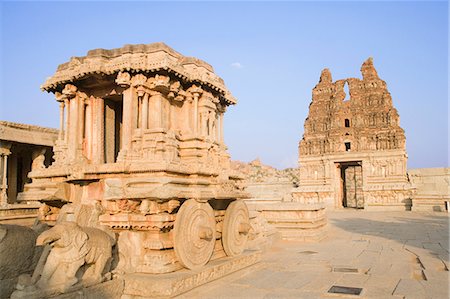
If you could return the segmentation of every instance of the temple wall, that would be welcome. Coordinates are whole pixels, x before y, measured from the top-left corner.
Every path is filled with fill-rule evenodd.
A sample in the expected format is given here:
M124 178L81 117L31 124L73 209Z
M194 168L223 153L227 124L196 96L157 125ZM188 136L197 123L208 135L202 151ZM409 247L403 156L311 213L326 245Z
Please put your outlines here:
M448 211L448 205L446 208L446 203L450 202L450 168L420 168L418 169L414 169L408 170L409 178L416 188L416 191L412 200L412 211Z

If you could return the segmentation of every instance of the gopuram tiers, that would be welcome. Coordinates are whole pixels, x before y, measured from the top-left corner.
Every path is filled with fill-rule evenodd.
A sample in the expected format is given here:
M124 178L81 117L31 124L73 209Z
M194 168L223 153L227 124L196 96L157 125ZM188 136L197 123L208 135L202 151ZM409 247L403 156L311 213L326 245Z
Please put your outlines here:
M399 114L393 106L392 99L385 82L379 78L371 57L361 66L362 79L350 78L333 82L330 71L326 68L322 71L319 83L314 87L308 116L304 125L304 135L299 145L300 187L296 193L297 201L321 201L326 203L329 208L349 207L371 209L409 209L411 204L411 187L406 172L407 159L404 130L399 126Z
M43 90L54 94L60 106L60 126L53 164L47 168L32 171L29 176L32 180L18 197L23 202L39 201L45 204L40 211L40 219L52 225L64 213L65 219L75 221L82 226L96 225L107 226L118 235L119 269L124 272L155 273L171 272L181 268L198 269L214 258L240 255L244 249L249 229L248 210L242 199L247 197L242 186L242 178L230 169L230 159L223 138L224 114L227 107L237 102L209 64L198 59L184 56L162 43L146 45L129 45L113 50L96 49L88 52L87 56L71 58L69 62L60 65L55 74L42 85Z

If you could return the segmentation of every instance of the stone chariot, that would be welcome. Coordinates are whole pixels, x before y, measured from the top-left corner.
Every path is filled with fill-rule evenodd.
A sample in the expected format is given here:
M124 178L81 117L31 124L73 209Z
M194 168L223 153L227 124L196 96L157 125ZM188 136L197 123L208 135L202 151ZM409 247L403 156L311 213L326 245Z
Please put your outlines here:
M129 45L113 50L96 49L91 51L84 57L73 57L70 61L59 66L55 74L43 84L42 89L54 94L60 106L60 130L55 150L54 163L48 168L32 171L29 176L32 180L18 197L23 202L39 201L45 204L40 211L40 219L52 225L59 216L83 226L106 226L117 235L118 260L117 271L124 273L166 273L185 268L198 270L212 259L240 255L246 247L250 227L248 210L242 199L249 197L242 187L242 177L230 169L230 160L223 138L223 116L227 107L237 102L209 64L198 59L184 56L162 43L145 45ZM65 209L66 204L72 208Z

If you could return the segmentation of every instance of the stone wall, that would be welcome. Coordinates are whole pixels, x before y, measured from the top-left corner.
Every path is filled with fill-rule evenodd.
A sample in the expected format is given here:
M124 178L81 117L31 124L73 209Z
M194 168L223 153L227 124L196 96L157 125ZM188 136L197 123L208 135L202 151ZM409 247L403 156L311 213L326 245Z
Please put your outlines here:
M412 200L412 211L448 211L448 205L446 208L446 202L450 202L450 168L420 168L418 169L414 169L408 170L409 178L416 188L416 191Z

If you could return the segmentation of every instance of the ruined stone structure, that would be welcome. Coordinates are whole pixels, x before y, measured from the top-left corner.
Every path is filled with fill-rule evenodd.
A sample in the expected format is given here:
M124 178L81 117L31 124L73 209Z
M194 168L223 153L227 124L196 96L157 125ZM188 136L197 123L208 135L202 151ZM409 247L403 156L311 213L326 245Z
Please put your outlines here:
M17 195L24 190L24 185L29 182L28 173L32 170L42 169L49 166L52 162L53 150L52 148L57 138L58 132L54 129L25 124L21 124L4 121L0 121L0 222L5 223L13 223L32 224L37 214L37 210L40 204L20 204L17 200Z
M0 201L0 205L3 205L16 203L17 194L22 191L24 186L27 181L27 174L32 170L41 169L47 167L51 164L53 152L52 148L57 137L57 130L49 128L40 127L31 125L21 124L4 121L0 121L0 166L1 170L0 177L1 186Z
M253 202L262 203L260 202L272 203L279 202L287 195L289 195L291 190L298 185L298 168L290 168L283 170L279 170L267 165L264 165L258 158L249 163L245 163L238 161L232 161L232 168L242 173L245 178L246 186L245 190L252 195L250 198L245 200L248 203Z
M314 87L308 116L304 125L304 135L299 145L300 185L293 198L298 201L324 201L329 208L348 207L370 209L409 209L411 205L411 186L406 173L407 159L404 130L400 127L398 111L393 107L391 96L384 81L379 78L371 57L361 66L362 79L352 78L333 82L330 71L326 68L322 71L319 83ZM348 86L348 94L343 90Z
M145 45L127 45L122 48L110 50L100 49L89 51L86 57L73 57L70 61L59 66L55 74L43 84L42 89L54 94L60 106L60 128L55 147L54 162L51 166L33 169L29 175L32 182L25 185L24 192L19 194L19 200L29 203L38 201L46 204L40 211L40 220L53 225L69 202L77 217L70 218L82 227L107 227L117 235L118 263L114 271L125 275L125 294L136 296L163 296L157 290L161 285L149 282L150 274L172 272L184 268L200 270L212 259L218 259L226 256L239 258L244 249L250 228L248 210L242 199L248 196L242 189L240 175L230 169L230 160L223 140L223 117L227 107L237 102L209 64L198 59L184 56L162 43ZM207 281L258 261L257 254L240 261L235 261L228 266L221 266L220 274L206 275ZM186 290L206 281L202 278L193 283L178 283L178 287L168 290L172 295ZM139 282L144 285L133 289Z
M291 192L299 185L298 174L298 169L292 169L278 170L274 168L263 164L257 159L247 164L236 161L232 161L232 166L244 175L245 179L246 191L252 195L246 201L250 211L252 227L256 227L258 231L258 235L263 235L265 239L263 242L256 237L253 243L267 244L271 244L279 237L288 240L317 241L323 239L326 235L326 225L327 223L324 203L318 202L295 202Z

